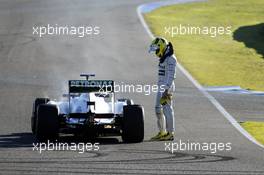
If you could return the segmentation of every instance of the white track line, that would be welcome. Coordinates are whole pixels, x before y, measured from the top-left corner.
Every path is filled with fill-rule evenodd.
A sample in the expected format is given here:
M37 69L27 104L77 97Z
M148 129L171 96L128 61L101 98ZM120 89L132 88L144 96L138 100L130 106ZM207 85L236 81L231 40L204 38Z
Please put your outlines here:
M178 62L178 66L180 70L195 86L213 105L217 108L220 113L222 113L225 118L241 133L249 140L262 148L264 148L264 146L261 144L253 137L236 121L232 115L228 113L222 105L210 94L206 91L204 89L198 82L198 81L194 79L188 71L179 63ZM145 21L143 16L141 12L143 7L147 5L148 4L143 4L137 7L137 13L141 23L150 37L153 39L154 39L154 35L153 35Z

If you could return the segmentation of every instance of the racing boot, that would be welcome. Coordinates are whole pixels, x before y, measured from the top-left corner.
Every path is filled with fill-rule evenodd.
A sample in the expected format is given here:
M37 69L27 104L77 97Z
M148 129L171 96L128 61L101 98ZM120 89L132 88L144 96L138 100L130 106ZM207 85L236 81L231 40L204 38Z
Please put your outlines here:
M167 134L160 137L159 138L158 140L161 141L173 141L174 139L174 133L172 132L168 132Z
M150 140L155 141L153 140L158 140L162 137L168 134L166 133L168 132L160 131L159 133L150 139Z

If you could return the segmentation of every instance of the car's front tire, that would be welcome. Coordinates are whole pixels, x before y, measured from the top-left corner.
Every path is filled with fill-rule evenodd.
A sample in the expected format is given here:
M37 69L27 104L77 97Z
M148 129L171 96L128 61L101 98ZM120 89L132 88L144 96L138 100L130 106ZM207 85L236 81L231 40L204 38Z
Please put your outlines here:
M36 136L38 140L52 140L57 138L58 137L59 129L59 119L57 106L50 104L40 104L37 109L36 128Z
M138 105L126 105L128 106L124 106L123 112L124 111L123 117L122 128L122 139L124 142L131 143L135 143L142 142L144 138L144 110L142 106Z

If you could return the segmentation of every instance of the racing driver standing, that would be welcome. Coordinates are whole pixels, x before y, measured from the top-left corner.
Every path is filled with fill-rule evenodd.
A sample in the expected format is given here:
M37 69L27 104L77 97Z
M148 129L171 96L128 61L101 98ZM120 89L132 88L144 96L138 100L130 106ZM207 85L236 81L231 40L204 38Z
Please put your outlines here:
M151 140L165 141L169 141L174 140L174 133L175 129L174 122L174 112L173 105L172 94L175 90L175 86L174 81L176 77L176 70L177 60L175 56L172 44L165 39L166 38L156 37L152 42L150 46L149 52L154 52L159 59L158 72L158 90L156 98L155 111L157 118L157 123L159 131L158 134L151 138Z

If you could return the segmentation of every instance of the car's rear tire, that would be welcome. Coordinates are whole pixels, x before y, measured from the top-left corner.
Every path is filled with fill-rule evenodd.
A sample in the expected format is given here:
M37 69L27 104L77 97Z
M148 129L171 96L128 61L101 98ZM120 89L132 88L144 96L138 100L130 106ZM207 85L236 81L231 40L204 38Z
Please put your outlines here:
M36 135L37 139L41 141L52 140L56 139L58 137L59 129L59 121L58 110L56 106L51 104L40 104L37 109L36 128Z
M31 119L31 129L33 134L35 134L36 127L36 123L37 109L40 104L45 104L49 102L51 100L48 98L36 98L33 104L32 114Z
M144 110L142 106L138 105L126 105L128 106L124 106L123 112L124 111L122 126L122 140L127 143L135 143L142 142L144 138Z

